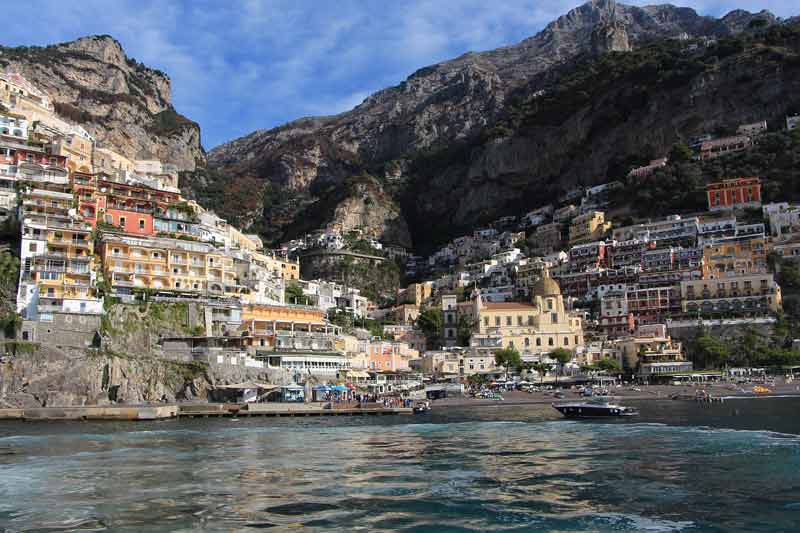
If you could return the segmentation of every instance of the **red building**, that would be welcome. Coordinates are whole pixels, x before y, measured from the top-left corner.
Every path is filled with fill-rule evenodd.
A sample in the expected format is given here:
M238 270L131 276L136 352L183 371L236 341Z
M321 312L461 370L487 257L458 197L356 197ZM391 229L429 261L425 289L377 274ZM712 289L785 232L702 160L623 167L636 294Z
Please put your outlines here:
M103 222L119 227L126 233L134 235L155 235L154 222L154 213L157 208L165 209L171 204L177 203L180 199L180 194L155 189L142 185L115 182L101 176L98 181L97 200L97 208Z
M738 178L730 179L708 184L706 187L708 206L710 211L728 210L746 208L757 208L761 206L761 190L760 179L757 177L742 177Z

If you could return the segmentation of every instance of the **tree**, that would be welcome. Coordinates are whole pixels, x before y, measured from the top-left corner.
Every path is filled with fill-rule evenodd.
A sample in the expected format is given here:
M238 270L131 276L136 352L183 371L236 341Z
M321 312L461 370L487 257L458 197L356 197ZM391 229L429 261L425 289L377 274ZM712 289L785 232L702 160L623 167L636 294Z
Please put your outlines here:
M550 365L541 362L531 363L530 368L538 373L540 377L540 383L543 383L546 372L550 369Z
M714 368L725 365L730 357L730 348L725 342L718 338L704 334L695 339L692 350L694 363L701 368Z
M621 364L615 359L606 357L597 362L596 367L598 370L609 373L620 373L622 370Z
M476 374L471 375L466 378L470 386L474 388L480 388L487 384L488 380L487 376L483 374Z
M687 162L692 160L693 152L686 144L678 143L673 145L669 154L669 159L670 163L680 163Z
M474 329L475 323L469 320L467 316L459 314L457 326L457 338L460 346L469 346L470 339Z
M3 330L7 336L13 337L16 329L20 321L15 308L16 291L18 276L19 264L19 260L8 252L4 252L0 254L0 330Z
M497 366L501 366L505 368L506 375L506 379L508 379L508 373L510 368L513 368L518 371L522 365L522 360L518 351L513 348L501 348L495 351L495 362Z
M308 305L310 301L308 297L304 294L301 287L294 283L290 283L286 285L285 292L285 300L287 303L301 305Z
M573 353L565 348L557 348L549 353L549 357L557 361L559 366L558 372L556 378L556 383L558 380L558 376L563 372L563 368L565 364L571 361L573 357Z
M429 349L435 349L440 348L442 344L443 326L443 313L441 308L428 307L422 310L417 318L416 323L417 327L422 331L426 338L426 347Z

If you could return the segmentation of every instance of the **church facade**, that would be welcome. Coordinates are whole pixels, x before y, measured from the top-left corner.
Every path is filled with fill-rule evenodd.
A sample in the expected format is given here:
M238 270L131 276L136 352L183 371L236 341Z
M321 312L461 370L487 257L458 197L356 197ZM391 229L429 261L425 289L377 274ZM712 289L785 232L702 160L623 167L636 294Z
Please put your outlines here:
M558 283L545 271L544 275L531 289L531 302L484 302L479 293L474 302L474 315L477 319L477 331L473 338L485 346L488 341L498 347L513 348L520 352L525 359L548 353L557 348L562 348L572 351L584 342L581 316L566 311Z

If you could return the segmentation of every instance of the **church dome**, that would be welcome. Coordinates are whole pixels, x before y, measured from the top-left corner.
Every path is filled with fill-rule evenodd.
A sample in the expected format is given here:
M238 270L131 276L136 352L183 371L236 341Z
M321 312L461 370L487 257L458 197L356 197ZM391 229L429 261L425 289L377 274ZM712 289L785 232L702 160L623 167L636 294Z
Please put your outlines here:
M545 270L542 276L534 285L531 290L531 295L533 298L537 297L548 297L561 296L561 292L559 284L549 276L549 270Z

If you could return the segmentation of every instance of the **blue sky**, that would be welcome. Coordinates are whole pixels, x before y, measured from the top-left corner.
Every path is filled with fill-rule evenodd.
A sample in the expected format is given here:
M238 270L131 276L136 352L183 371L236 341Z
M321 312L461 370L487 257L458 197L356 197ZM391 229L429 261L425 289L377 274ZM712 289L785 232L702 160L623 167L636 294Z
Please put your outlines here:
M374 91L400 82L416 69L470 51L479 51L515 43L538 32L551 20L580 4L581 0L411 0L407 1L373 0L199 0L173 1L161 0L101 1L32 0L8 2L3 6L4 20L17 22L4 25L2 44L7 46L52 44L91 34L111 34L121 42L129 56L166 72L172 78L173 100L178 111L201 124L204 146L208 148L260 128L269 128L303 116L333 114L350 109ZM691 2L677 0L671 3L693 7L701 14L720 15L736 8L758 11L765 8L784 18L800 13L795 0L702 0ZM631 4L657 3L632 0Z

